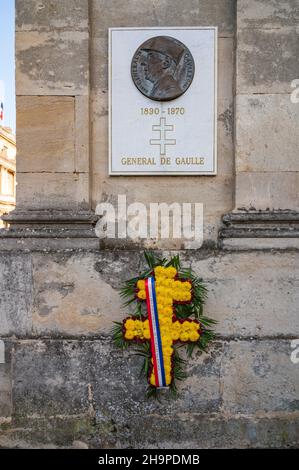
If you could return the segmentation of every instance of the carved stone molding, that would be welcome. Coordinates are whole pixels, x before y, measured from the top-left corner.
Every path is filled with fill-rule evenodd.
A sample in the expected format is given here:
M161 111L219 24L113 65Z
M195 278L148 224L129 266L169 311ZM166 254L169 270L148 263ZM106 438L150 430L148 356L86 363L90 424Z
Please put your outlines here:
M0 250L21 248L19 249L55 249L78 248L92 249L99 248L99 240L95 234L94 227L98 218L92 211L80 211L80 212L65 210L16 210L2 217L5 225L4 229L0 230Z
M243 211L226 214L222 217L223 226L220 230L219 235L219 242L221 248L228 249L264 249L268 248L287 249L299 248L299 212L291 210L283 210L279 211Z

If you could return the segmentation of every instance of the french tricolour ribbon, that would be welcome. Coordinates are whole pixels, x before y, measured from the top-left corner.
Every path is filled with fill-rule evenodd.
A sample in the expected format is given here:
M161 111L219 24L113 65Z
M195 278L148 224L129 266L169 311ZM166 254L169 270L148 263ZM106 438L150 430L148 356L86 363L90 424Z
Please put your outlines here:
M151 350L153 359L153 363L156 386L159 387L166 387L165 373L163 357L162 348L162 343L160 331L158 314L156 296L155 285L155 281L154 277L149 277L145 282L146 295L147 309L149 322L151 338Z

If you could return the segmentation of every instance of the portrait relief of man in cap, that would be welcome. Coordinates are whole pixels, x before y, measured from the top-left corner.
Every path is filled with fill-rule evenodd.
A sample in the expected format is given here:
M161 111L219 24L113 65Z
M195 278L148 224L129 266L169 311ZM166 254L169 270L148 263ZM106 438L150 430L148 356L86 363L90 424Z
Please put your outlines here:
M162 99L166 96L175 95L180 95L183 91L175 77L176 69L184 52L184 48L178 44L165 37L156 37L146 42L146 47L141 48L145 53L145 59L142 65L144 66L145 78L153 83L153 87L149 96L154 99Z
M157 36L147 40L139 46L132 59L131 70L132 79L139 91L152 100L161 101L169 101L179 97L186 91L192 81L194 73L194 61L191 53L187 47L177 39L167 36Z

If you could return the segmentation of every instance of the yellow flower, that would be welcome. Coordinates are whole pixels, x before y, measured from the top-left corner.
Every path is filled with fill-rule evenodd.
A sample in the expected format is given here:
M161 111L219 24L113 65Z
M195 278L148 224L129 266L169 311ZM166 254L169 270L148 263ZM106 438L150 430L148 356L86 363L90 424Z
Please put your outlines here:
M128 330L134 330L135 326L135 321L132 319L127 319L125 323L125 328Z
M166 276L169 278L174 278L177 273L177 272L176 268L175 268L171 266L170 265L167 269L166 267Z
M135 335L135 331L133 330L127 330L125 333L125 339L131 340L133 339Z
M178 320L176 321L172 324L172 329L176 331L180 331L181 329L181 324Z
M179 335L181 336L179 337L182 342L188 341L189 337L188 333L187 332L183 332Z
M156 297L157 303L157 305L161 307L162 305L163 307L164 300L164 296L162 294L158 294Z
M180 336L180 332L175 330L172 330L172 339L174 340L178 340Z
M172 355L173 349L170 347L162 347L163 354L163 358L165 355L165 357L170 356Z
M164 300L164 305L167 306L172 306L173 302L173 301L172 297L165 297Z
M160 319L160 324L163 326L171 327L172 322L171 318L166 318L168 317L161 316Z
M164 336L166 337L162 337L162 346L165 347L170 347L172 344L172 338L169 336Z
M164 337L168 335L169 329L167 326L163 325L160 324L160 333L162 337Z
M156 385L155 378L154 374L151 374L150 379L150 384L154 386Z
M136 321L135 319L135 328L138 329L142 329L143 327L143 323L142 321L137 319Z
M163 313L166 315L171 315L172 317L173 311L172 307L168 306L165 306L163 310Z
M146 291L144 290L139 290L137 294L137 297L142 300L146 299Z
M166 378L165 376L166 381L166 385L170 385L171 383L171 375L170 374L166 374Z
M143 335L145 339L150 339L151 335L150 337L150 330L148 329L144 329L143 331Z
M147 319L143 321L143 328L148 329L149 327L149 320Z
M145 290L145 281L143 280L138 280L137 283L137 288L140 290Z
M192 297L191 292L184 292L183 295L183 300L185 301L189 301L191 298Z
M173 286L175 290L179 290L182 289L182 282L178 280L174 281L174 282Z
M174 285L174 281L175 283L174 279L167 279L166 282L167 287L170 287L168 288L173 289Z
M183 282L182 286L184 290L191 290L192 286L190 282L188 281L184 282Z
M174 292L174 299L178 301L182 301L183 297L182 293L180 289L175 289Z
M165 269L167 268L160 266L158 266L154 268L155 277L159 277L164 278L166 275Z
M191 331L189 335L190 340L194 342L198 340L200 337L199 333L196 331Z
M160 316L162 311L163 311L163 305L160 303L158 303L157 306L157 308L159 316Z
M195 331L199 330L199 324L195 322L191 322L190 325L191 330Z
M185 332L189 332L191 329L191 322L187 321L186 321L182 323L182 331Z

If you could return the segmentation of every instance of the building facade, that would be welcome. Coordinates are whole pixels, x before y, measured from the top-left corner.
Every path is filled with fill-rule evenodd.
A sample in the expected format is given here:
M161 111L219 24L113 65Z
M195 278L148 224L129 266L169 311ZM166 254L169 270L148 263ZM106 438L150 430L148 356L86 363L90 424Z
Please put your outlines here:
M16 0L16 72L18 156L16 210L3 218L10 229L0 230L1 294L0 336L5 348L5 361L0 367L0 445L5 447L24 446L148 447L161 448L223 447L298 447L299 390L298 365L292 358L299 333L298 298L298 259L299 105L294 98L294 80L298 79L298 28L299 6L297 0L188 0L184 1L64 0L47 2ZM218 176L108 176L108 27L193 26L218 26ZM122 282L142 270L144 247L166 253L179 253L184 264L193 268L206 282L209 292L204 313L217 320L218 338L207 352L187 360L188 379L180 385L178 399L148 400L145 396L146 385L138 376L140 362L137 358L114 348L110 333L113 322L124 318L118 290ZM204 206L204 242L199 250L187 250L182 240L101 240L95 235L96 207L99 202L116 202L119 195L127 195L127 202L201 202Z
M9 128L3 127L1 125L0 130L0 215L2 215L9 212L15 208L15 183L16 161L16 146L15 137Z

